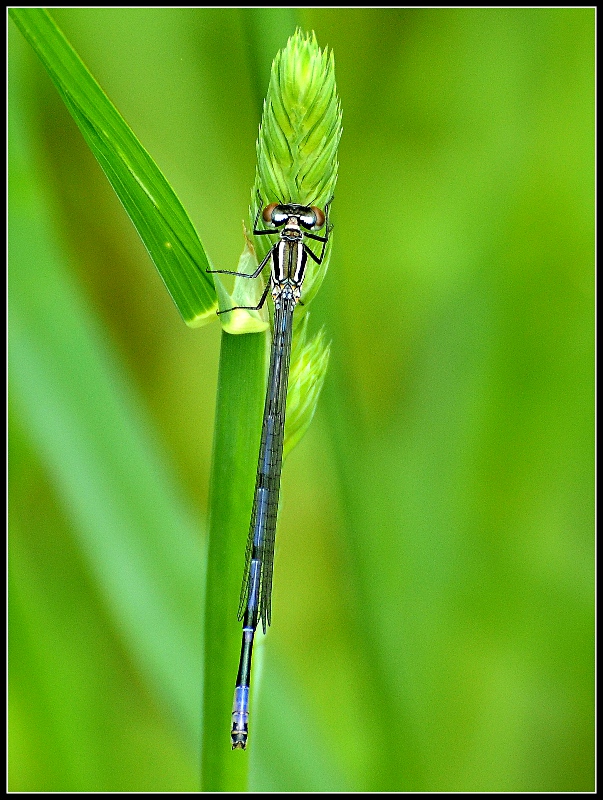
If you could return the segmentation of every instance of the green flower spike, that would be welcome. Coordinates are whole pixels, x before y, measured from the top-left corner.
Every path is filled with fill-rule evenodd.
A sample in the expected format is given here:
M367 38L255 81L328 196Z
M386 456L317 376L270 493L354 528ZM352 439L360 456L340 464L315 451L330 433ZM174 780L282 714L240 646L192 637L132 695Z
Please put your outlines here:
M333 53L319 49L314 32L308 36L298 29L274 60L257 143L257 168L250 209L250 222L252 227L260 209L272 202L317 206L322 209L333 199L337 176L337 149L342 131L340 105L336 90ZM296 311L287 406L287 425L284 451L286 455L302 437L311 422L328 364L329 350L322 332L307 343L307 307L319 289L328 267L332 240L331 236L321 265L308 258L302 296L302 304ZM261 294L262 282L237 277L231 298L218 286L221 308L235 305L255 306ZM268 325L266 312L236 311L222 319L225 330L232 334L265 329ZM239 263L238 271L252 272L277 240L273 237L251 237L246 233L246 245Z
M336 90L333 52L320 51L314 33L305 36L299 28L274 60L257 143L257 169L250 210L252 224L255 219L259 205L259 195L264 206L270 202L293 203L317 206L322 209L333 198L338 171L337 150L342 131L340 105ZM318 289L327 270L331 247L329 242L322 265L318 265L309 258L302 297L306 308ZM258 258L263 258L271 247L268 237L256 242Z
M274 59L257 142L257 168L250 209L250 226L252 230L261 203L262 208L271 202L292 203L317 206L322 209L334 196L338 168L337 149L342 131L342 113L336 90L333 53L319 48L314 33L306 35L299 28ZM236 278L233 294L229 297L216 279L221 309L238 305L255 305L261 295L261 281L254 282L244 278ZM318 290L328 268L331 246L329 242L321 265L308 258L302 298L304 304L295 314L298 321ZM246 310L222 316L223 328L230 333L254 332L267 327L267 317ZM246 243L237 271L251 272L266 255L276 239L272 237L256 237L252 245L250 236L246 233Z
M325 341L323 329L309 343L305 343L308 315L306 314L298 330L292 355L287 401L287 410L283 459L296 446L306 432L313 418L328 366L330 351L330 347Z

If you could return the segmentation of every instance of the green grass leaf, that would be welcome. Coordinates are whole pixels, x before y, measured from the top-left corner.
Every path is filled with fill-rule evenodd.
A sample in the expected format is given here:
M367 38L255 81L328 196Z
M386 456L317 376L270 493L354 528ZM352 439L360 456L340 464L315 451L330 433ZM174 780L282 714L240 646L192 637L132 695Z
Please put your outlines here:
M266 377L266 333L233 336L223 332L221 350L209 504L210 508L205 617L204 712L202 726L202 788L207 791L243 791L247 789L248 754L240 751L233 753L230 748L230 714L240 646L241 628L236 616L243 572L245 548L254 490Z
M206 272L209 262L198 236L185 210L160 170L98 84L47 12L42 9L10 9L11 16L41 60L90 148L107 176L143 241L184 321L191 327L197 327L213 320L217 304L213 281Z

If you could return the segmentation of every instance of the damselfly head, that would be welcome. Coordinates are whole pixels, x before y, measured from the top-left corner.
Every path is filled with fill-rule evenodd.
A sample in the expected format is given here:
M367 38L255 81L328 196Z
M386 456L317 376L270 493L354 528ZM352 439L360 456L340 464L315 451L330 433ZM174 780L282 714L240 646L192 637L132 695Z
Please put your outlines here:
M325 222L325 213L319 208L314 206L310 207L292 203L288 204L271 203L264 208L262 213L262 217L265 223L273 225L275 227L279 227L286 223L289 219L293 218L297 219L300 225L308 230L317 229L322 228Z

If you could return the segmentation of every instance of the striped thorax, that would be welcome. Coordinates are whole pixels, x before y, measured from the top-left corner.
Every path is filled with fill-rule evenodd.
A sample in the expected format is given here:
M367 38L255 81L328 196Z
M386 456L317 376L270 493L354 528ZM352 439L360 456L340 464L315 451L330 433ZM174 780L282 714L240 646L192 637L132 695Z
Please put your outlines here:
M263 221L276 229L284 226L280 232L280 240L271 250L271 293L275 304L281 296L292 298L296 304L300 300L302 286L305 275L308 256L308 251L303 239L308 232L322 228L325 223L325 215L320 208L295 204L285 204L271 203L263 209L262 216Z

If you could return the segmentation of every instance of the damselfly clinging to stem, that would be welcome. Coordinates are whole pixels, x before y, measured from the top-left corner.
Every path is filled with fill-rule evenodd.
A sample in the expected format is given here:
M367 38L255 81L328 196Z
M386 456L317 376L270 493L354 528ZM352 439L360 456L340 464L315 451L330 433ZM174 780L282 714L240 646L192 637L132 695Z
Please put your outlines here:
M233 703L231 735L232 749L245 749L248 735L249 694L252 651L255 632L260 618L264 632L271 621L271 595L275 537L279 495L293 317L294 310L300 300L308 256L318 264L323 261L330 231L328 219L331 198L323 211L318 207L287 203L271 203L262 209L262 201L258 194L260 203L252 232L257 236L279 233L279 238L255 271L250 274L219 270L213 271L256 279L271 259L270 278L257 306L234 307L258 310L262 307L270 290L274 303L274 326L255 489L246 553L245 566L238 618L243 621L242 645ZM322 243L320 255L315 254L303 239L308 238ZM258 228L260 213L264 222L269 228ZM314 233L325 226L325 236Z

